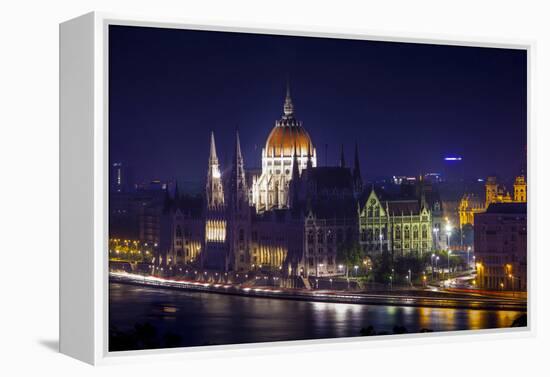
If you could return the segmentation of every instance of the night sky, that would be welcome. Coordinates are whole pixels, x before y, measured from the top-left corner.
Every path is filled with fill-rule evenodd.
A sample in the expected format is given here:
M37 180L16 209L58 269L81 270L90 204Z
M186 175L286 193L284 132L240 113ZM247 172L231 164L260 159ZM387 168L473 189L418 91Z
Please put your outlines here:
M110 162L119 161L131 167L138 182L156 179L200 182L206 177L210 130L215 133L222 170L228 170L232 154L235 128L239 128L246 167L260 167L261 150L275 121L281 117L286 84L289 79L297 119L302 121L317 150L319 166L337 164L341 142L345 145L347 163L353 162L354 142L359 143L361 168L364 178L397 175L417 175L422 172L442 172L444 155L458 154L463 156L466 176L483 177L494 173L506 178L518 173L526 153L527 133L527 53L521 50L444 46L263 35L119 26L110 26L109 49Z

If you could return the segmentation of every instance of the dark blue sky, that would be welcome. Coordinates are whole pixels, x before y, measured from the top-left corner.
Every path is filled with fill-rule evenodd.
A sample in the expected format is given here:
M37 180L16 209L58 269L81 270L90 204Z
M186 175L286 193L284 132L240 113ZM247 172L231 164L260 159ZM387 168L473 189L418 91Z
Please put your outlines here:
M328 144L328 164L336 164L341 142L345 145L347 161L352 162L354 142L359 142L361 166L364 177L404 174L410 175L442 170L442 157L447 154L461 154L464 159L465 171L468 176L500 175L505 177L518 173L526 149L527 57L524 50L462 47L262 35L119 26L110 26L109 48L110 88L110 159L132 167L137 180L170 179L201 181L206 175L210 129L215 132L222 169L228 169L232 152L235 127L239 127L246 167L259 166L261 150L274 123L281 116L286 82L289 76L296 115L310 134L317 150L319 166L325 164L325 144Z

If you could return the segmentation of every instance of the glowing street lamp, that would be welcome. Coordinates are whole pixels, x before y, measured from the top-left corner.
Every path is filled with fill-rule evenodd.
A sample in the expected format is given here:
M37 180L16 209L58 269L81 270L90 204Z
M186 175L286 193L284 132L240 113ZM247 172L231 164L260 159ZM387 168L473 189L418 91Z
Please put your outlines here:
M432 253L431 258L432 280L434 279L434 260L436 256L434 253Z
M448 279L450 279L450 255L452 254L452 250L449 249L447 254L448 256L448 271L447 269L448 275Z
M356 265L354 267L355 273L356 278L357 276L357 272L359 267Z
M450 248L450 237L452 233L453 228L451 224L447 221L447 223L445 227L445 229L447 237L447 247Z
M436 248L439 244L439 241L438 236L439 228L435 227L433 228L434 238L434 245Z

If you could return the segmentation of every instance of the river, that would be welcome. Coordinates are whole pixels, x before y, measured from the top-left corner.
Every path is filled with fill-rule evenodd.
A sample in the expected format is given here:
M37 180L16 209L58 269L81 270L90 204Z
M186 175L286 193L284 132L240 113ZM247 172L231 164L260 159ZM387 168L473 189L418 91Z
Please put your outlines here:
M509 327L522 312L506 311L374 305L327 303L247 297L146 287L116 283L110 283L109 305L110 351L122 350L246 343L361 336L361 330L371 326L375 332L393 333L395 325L403 327L410 333L428 329L435 331L446 331L496 328Z

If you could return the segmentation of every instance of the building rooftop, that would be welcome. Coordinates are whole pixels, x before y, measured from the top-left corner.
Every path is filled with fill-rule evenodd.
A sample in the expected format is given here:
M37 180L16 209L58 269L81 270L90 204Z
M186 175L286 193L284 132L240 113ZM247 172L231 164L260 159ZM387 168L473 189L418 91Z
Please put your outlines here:
M491 203L488 207L485 213L502 214L527 214L527 203Z

